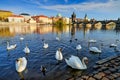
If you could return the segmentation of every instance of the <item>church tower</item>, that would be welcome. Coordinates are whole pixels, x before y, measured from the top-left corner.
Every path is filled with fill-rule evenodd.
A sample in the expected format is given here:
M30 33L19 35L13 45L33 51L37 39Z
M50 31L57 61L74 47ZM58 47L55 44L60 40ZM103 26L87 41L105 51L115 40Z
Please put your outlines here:
M71 15L72 21L73 24L76 20L76 15L73 11L73 14Z
M88 18L86 13L85 15L84 20L84 22L88 22Z

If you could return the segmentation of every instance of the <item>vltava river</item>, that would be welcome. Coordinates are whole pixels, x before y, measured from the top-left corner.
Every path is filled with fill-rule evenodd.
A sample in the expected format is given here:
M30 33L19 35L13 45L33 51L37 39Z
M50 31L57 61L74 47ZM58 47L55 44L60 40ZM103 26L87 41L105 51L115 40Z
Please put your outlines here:
M109 47L111 43L116 43L116 40L119 40L120 40L120 34L119 30L116 31L115 29L111 28L108 30L104 28L98 29L94 29L92 26L91 28L83 27L63 26L39 25L41 26L32 25L34 26L0 26L0 80L19 80L24 78L26 80L64 80L71 77L71 76L75 77L79 76L83 74L86 74L90 72L92 67L95 63L97 61L110 56L119 55L120 43L119 41L117 43L117 51L113 48ZM74 55L79 57L81 60L84 56L88 57L89 61L87 65L88 69L83 71L79 70L75 70L70 67L66 65L65 58L67 58L71 56L69 55ZM28 62L27 67L22 73L17 73L16 69L15 68L15 61L20 57L24 57L22 56L26 57ZM62 48L62 53L64 58L62 62L59 64L57 64L57 60L55 59L55 55L56 51L58 48ZM95 46L99 48L100 44L104 45L101 47L102 53L100 54L96 54L89 52L89 47L91 46ZM8 51L6 50L7 42L8 40L10 44L17 44L17 47L13 50ZM22 51L27 43L29 48L30 48L31 52L27 55ZM43 65L47 68L46 75L45 77L40 70L41 65ZM91 44L88 47L88 40L90 39L94 39L98 42ZM46 43L50 46L46 49L43 48L43 39ZM79 51L76 50L76 47L79 43L82 47L83 48ZM60 41L56 40L56 36L60 38ZM20 36L24 38L24 40L20 40Z

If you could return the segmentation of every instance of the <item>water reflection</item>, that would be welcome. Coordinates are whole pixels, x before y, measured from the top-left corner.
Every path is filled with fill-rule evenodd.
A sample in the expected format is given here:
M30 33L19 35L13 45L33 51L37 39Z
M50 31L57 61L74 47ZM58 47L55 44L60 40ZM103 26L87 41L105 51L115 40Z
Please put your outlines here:
M0 29L0 36L3 37L7 37L11 36L11 37L16 35L17 34L21 34L36 33L42 34L53 33L57 33L57 36L60 36L61 33L71 32L71 36L73 36L70 38L74 38L74 37L76 30L76 29L80 31L81 30L83 30L84 34L84 37L87 33L88 35L90 31L92 28L99 30L102 29L100 24L102 24L98 22L98 23L95 24L94 27L87 27L81 26L83 27L77 27L77 29L75 25L69 26L70 25L58 26L47 25L43 25L37 26L39 25L34 25L20 26L1 26ZM113 29L111 30L115 29L116 25L113 24L113 23L110 23L106 24L106 30L108 30ZM91 24L87 24L88 26Z

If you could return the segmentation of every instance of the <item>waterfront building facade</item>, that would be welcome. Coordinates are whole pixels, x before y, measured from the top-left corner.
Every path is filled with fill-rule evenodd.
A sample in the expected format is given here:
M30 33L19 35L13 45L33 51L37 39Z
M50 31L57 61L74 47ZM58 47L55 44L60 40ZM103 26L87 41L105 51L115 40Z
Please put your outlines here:
M25 13L21 13L20 16L22 16L24 18L24 22L27 23L29 23L30 19L31 21L31 16L29 14Z
M19 23L25 22L24 21L24 17L23 17L19 15L13 15L8 17L8 22Z
M52 24L52 19L48 17L43 15L38 15L40 16L35 16L31 17L38 23L45 24Z

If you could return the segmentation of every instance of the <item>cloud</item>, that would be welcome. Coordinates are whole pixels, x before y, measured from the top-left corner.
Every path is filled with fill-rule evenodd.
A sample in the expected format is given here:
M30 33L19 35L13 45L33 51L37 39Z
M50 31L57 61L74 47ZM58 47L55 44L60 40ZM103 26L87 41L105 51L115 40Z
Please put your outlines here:
M67 3L69 1L67 0L63 0Z
M120 1L118 0L109 0L109 1L105 3L99 2L85 2L76 4L64 5L59 5L45 6L40 6L41 8L50 10L54 10L64 12L73 10L74 12L74 10L79 11L90 11L105 12L109 12L118 11L120 7ZM67 1L69 0L64 0Z

